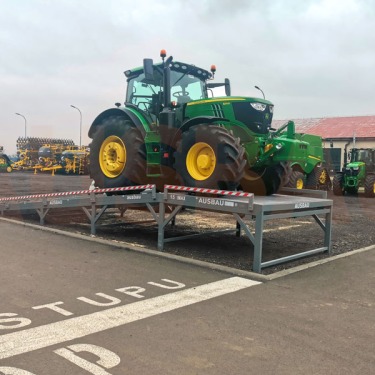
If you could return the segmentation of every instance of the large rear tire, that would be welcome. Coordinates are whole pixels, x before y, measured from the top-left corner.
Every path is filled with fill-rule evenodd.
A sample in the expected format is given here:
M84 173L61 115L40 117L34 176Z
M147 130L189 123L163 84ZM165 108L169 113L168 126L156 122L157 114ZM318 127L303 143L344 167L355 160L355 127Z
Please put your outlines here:
M131 122L120 116L113 116L103 120L94 135L90 150L90 176L95 181L95 185L101 188L109 188L138 185L146 184L146 158L144 144L142 136L139 130L133 126Z
M174 167L182 184L188 186L206 188L229 190L235 190L237 187L243 175L246 162L244 159L244 149L240 144L239 139L235 139L225 128L217 125L200 124L192 127L182 135L181 139L177 144L177 150L175 153L175 162Z
M365 181L364 188L365 192L365 196L370 198L374 198L375 196L375 175L367 175Z

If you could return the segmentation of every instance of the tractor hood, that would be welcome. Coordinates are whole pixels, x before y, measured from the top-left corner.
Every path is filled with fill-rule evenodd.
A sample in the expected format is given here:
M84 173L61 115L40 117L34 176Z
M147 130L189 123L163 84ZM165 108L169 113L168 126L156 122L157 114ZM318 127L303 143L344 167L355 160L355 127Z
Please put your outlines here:
M347 164L346 169L350 169L357 170L366 165L365 164L364 162L363 162L360 161L356 162L351 162Z
M273 111L273 105L270 101L258 98L246 97L217 97L187 102L185 116L191 118L202 116L211 116L224 118L228 119L232 122L238 122L243 124L253 132L259 134L264 134L268 133L271 126Z

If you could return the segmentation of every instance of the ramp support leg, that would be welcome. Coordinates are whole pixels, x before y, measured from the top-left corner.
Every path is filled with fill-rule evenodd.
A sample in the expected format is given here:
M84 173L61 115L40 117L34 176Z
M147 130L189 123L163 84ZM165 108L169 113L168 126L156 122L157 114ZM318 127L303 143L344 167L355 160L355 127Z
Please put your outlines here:
M164 248L164 230L165 210L165 206L164 202L160 202L159 205L158 227L158 242L157 244L158 250L162 251Z
M98 213L97 215L96 212L96 207L95 202L93 202L90 210L85 207L82 207L83 210L86 214L90 221L91 227L91 235L96 235L96 223L105 211L106 210L108 206L103 206Z
M264 223L263 216L263 212L260 213L256 215L255 224L254 248L253 269L253 271L259 273L261 272L262 260L262 247Z

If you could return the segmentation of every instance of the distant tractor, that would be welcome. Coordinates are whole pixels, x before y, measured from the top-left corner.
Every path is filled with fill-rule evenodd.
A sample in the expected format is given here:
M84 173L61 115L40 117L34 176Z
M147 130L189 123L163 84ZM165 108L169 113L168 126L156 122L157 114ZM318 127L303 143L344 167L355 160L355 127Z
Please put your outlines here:
M333 182L333 191L335 195L352 194L357 194L360 187L364 187L364 193L366 197L375 197L375 148L353 148L350 152L350 162L345 162L341 172L337 173L334 177Z
M12 172L12 170L11 161L7 155L3 153L3 146L0 146L0 172Z
M118 102L115 107L104 111L93 121L88 136L92 138L90 158L90 174L100 188L153 183L161 190L164 183L171 184L176 183L189 186L247 191L262 195L274 194L288 182L293 169L311 178L316 186L321 175L320 165L323 161L322 139L314 135L296 133L294 123L290 121L276 131L271 126L274 105L269 101L262 98L232 96L229 79L221 83L212 83L216 69L213 64L210 72L191 64L175 61L162 50L160 55L163 61L155 65L151 59L144 59L142 67L124 71L127 78L127 91L124 107ZM212 88L224 87L226 96L214 98Z

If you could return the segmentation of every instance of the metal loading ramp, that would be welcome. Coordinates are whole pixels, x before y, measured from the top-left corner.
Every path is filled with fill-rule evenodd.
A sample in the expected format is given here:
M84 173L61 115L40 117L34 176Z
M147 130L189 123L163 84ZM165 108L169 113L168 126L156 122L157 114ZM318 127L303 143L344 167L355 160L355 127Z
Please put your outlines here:
M199 234L165 238L165 230L168 224L174 224L177 216L183 208L189 208L233 215L235 227L226 229L234 231L238 237L242 230L254 246L253 271L259 273L263 268L324 252L331 253L332 200L326 198L327 192L305 191L299 190L297 195L287 195L255 196L251 193L196 188L180 186L165 185L163 193L157 193L154 185L142 185L120 188L88 190L60 193L34 195L18 197L0 198L0 211L2 215L11 211L23 212L28 211L36 211L40 219L40 224L44 225L46 215L51 209L74 208L80 207L85 213L90 223L92 236L96 234L96 226L100 218L108 208L118 208L122 215L127 209L147 208L157 224L158 230L157 247L161 252L167 242L183 240ZM262 250L264 227L265 221L275 219L304 217L312 216L323 231L324 246L262 263ZM255 228L253 232L245 221L249 219L255 223ZM297 193L296 189L287 189L289 193ZM309 197L310 194L321 195L322 197Z
M327 192L307 191L298 191L294 189L286 189L289 193L302 194L303 196L284 195L260 196L255 196L251 193L232 192L216 190L184 187L179 186L165 185L164 200L166 204L175 207L171 214L165 219L163 210L159 212L160 218L158 237L158 249L162 250L166 242L188 238L195 235L182 236L173 238L164 239L164 227L181 211L182 207L187 207L221 213L232 214L236 221L236 235L240 236L241 228L254 246L253 271L259 273L263 268L324 252L331 253L332 200L321 198L313 198L305 195L310 194L327 196ZM264 226L266 220L312 216L323 231L324 241L324 246L262 263L262 250ZM255 221L255 231L253 234L244 219L249 219ZM187 195L193 193L201 195Z

